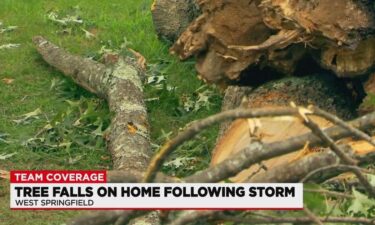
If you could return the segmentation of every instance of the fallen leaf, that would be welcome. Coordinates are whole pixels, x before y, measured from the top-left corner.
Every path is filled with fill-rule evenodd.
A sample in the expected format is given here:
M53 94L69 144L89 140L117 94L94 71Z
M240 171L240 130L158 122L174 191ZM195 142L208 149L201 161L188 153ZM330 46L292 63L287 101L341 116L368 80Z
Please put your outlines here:
M20 44L16 44L10 43L8 44L0 45L0 50L5 49L10 49L17 48L21 45Z
M78 155L80 156L73 157L75 158L70 157L68 161L68 163L72 165L73 164L77 163L78 161L82 159L82 156Z
M94 34L88 31L83 28L80 29L83 31L84 31L85 35L86 38L90 40L91 39L96 38Z
M3 153L5 154L0 154L0 160L5 160L12 157L13 156L17 154L18 153L13 153L7 154Z
M182 98L183 106L186 112L188 112L192 111L195 107L195 103L191 97L189 96L183 96Z
M9 135L4 133L0 133L0 143L3 142L1 143L9 144L9 142L10 141L6 140L7 139Z
M101 160L105 161L110 160L110 157L108 156L101 156L101 158L100 156Z
M194 157L178 157L175 159L170 161L163 164L163 166L176 168L176 169L186 165L190 163L189 162L196 160L196 158Z
M138 66L143 70L146 70L147 66L147 64L146 60L144 56L138 52L130 48L127 49L136 57Z
M0 178L10 180L10 172L4 170L0 170Z
M13 83L14 81L14 79L8 78L4 78L2 79L3 83L8 84L8 85Z
M52 12L48 14L48 19L52 21L60 24L65 26L69 24L75 24L73 23L79 24L83 24L83 20L77 15L71 16L67 16L63 18L59 18L59 17L56 12Z
M31 112L25 114L21 116L21 119L15 120L12 121L16 123L19 124L25 123L32 119L36 119L40 118L38 117L42 112L40 108L37 109Z
M19 26L10 26L0 29L0 35L1 33L10 32L16 30L18 27Z
M164 81L166 80L165 76L161 75L159 76L152 76L148 77L147 82L147 84L159 84Z

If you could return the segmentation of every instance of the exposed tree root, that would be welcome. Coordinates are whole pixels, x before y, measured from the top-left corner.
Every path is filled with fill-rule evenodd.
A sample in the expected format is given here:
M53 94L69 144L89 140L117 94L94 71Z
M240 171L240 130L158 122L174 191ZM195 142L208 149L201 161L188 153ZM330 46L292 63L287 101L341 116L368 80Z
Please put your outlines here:
M202 11L201 16L194 20L181 35L170 51L183 59L193 56L197 58L196 67L201 77L209 82L220 83L238 79L242 71L249 67L255 65L272 67L284 73L293 73L302 57L309 53L325 68L331 70L341 77L351 77L366 74L375 66L374 56L375 11L370 0L314 0L310 1L292 0L256 0L252 1L244 0L196 0ZM248 74L248 76L262 76L259 74Z

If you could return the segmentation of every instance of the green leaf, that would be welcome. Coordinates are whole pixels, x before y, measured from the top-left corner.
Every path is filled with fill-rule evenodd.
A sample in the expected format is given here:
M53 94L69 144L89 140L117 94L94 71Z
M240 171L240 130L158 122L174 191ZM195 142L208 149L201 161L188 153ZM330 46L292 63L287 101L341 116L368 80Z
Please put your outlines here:
M350 206L347 211L347 212L352 214L353 215L368 215L371 208L375 207L375 200L372 200L368 198L369 197L365 195L358 191L353 188L353 194L355 198L353 200Z
M326 212L327 211L327 207L326 200L325 196L320 193L312 192L304 192L304 203L306 207L307 207L314 212L318 214L322 214ZM319 190L323 189L322 188L322 187L316 184L304 184L304 188Z

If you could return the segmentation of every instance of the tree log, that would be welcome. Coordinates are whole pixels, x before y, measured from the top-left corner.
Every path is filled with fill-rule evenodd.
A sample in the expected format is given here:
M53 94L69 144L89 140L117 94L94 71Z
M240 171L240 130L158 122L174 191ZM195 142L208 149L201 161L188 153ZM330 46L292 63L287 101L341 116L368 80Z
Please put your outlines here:
M241 87L239 86L228 86L225 91L224 98L222 102L222 106L221 111L225 111L241 107L241 104L245 103L246 99L246 96L251 92L253 88L246 86ZM232 121L226 121L222 123L221 122L218 137L217 141L218 140L223 136L228 128L229 128Z
M148 165L150 158L154 152L151 151L147 113L143 98L142 72L130 58L125 58L119 57L117 62L113 65L105 65L92 60L73 55L51 43L42 37L35 37L33 40L39 53L48 64L63 72L66 76L70 77L79 85L91 92L106 99L109 105L110 111L114 113L111 124L110 131L108 148L112 155L114 169L127 171L132 173L143 172ZM114 211L105 213L95 213L88 215L87 220L83 217L74 220L69 224L94 224L113 223L126 212ZM159 224L158 217L153 214L140 219L142 224Z
M286 106L293 102L299 105L305 106L311 104L315 105L341 117L348 119L354 117L353 106L355 104L344 84L334 77L319 75L299 78L293 77L270 82L262 85L246 95L247 103L242 106L249 108L268 107L275 107ZM309 131L298 118L290 117L281 117L277 118L262 118L255 120L240 119L233 122L225 133L220 139L217 144L212 157L211 165L216 165L235 153L243 149L251 143L254 138L259 139L265 143L284 140L305 133ZM306 149L269 160L245 170L232 179L234 182L242 182L249 179L254 176L262 177L262 174L271 169L279 166L297 161L305 155L321 150L320 148L314 148L310 149L307 145ZM314 121L324 128L333 124L324 119L317 117L313 117ZM326 156L326 160L333 160ZM305 171L311 171L308 167ZM321 163L326 164L322 160Z

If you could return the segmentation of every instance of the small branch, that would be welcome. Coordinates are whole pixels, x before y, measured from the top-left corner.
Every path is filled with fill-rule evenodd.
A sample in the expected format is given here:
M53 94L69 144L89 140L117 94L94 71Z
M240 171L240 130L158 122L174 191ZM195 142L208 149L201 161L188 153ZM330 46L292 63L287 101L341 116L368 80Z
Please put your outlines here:
M341 172L345 172L350 171L354 168L359 168L356 166L350 166L341 164L337 164L335 165L327 166L319 168L316 168L318 169L312 171L309 173L303 178L298 182L303 183L305 183L306 182L315 175L321 172L323 172L329 170L338 170Z
M216 216L217 214L221 212L222 211L211 211L213 210L203 211L202 211L189 210L185 211L176 219L167 225L185 225L190 223L195 222L202 219L206 220L210 220Z
M304 209L304 211L309 218L314 222L319 225L324 225L322 221L313 213L305 206Z
M311 147L313 147L323 143L322 140L310 132L306 134L280 141L271 143L259 144L261 143L250 144L249 146L213 167L206 169L184 179L182 180L185 182L197 183L202 182L218 182L233 176L252 165L268 159L293 152L303 148L306 142L309 141ZM353 121L349 123L352 126L362 130L374 126L372 125L375 121L375 112L373 112ZM334 126L324 130L326 134L334 140L337 140L352 135L350 131L339 126Z
M340 160L336 154L328 149L321 151L307 155L297 160L293 160L292 162L288 161L276 166L261 171L249 178L244 182L252 183L281 182L305 182L312 177L314 177L314 181L319 182L323 181L337 175L342 172L350 171L349 166L342 165L339 164ZM375 160L375 156L374 152L368 152L370 153L360 155L356 154L353 155L360 165L366 164L366 162L372 162ZM359 149L350 149L351 146L343 145L339 147L346 150L348 150L347 152L355 152ZM320 176L314 176L319 172Z
M304 124L311 129L312 132L316 135L329 146L332 151L339 157L342 162L343 163L350 166L356 166L357 162L357 161L353 159L344 152L339 146L335 144L334 140L328 136L325 132L321 130L319 126L310 119L306 120L304 120ZM375 189L369 182L365 176L358 168L359 167L353 167L351 170L357 177L371 197L375 197Z
M270 48L274 48L278 49L283 48L287 46L296 40L302 34L302 30L281 30L280 32L275 35L270 36L268 39L259 45L249 46L245 46L229 45L228 48L230 49L234 49L244 51L252 51L269 50Z
M284 223L301 224L311 224L309 223L314 222L311 218L307 217L287 218L274 217L268 218L241 218L232 216L218 215L218 220L222 220L230 222L238 223L243 224L252 224L250 225L259 224L280 224ZM358 224L375 225L375 220L368 219L366 218L344 217L333 217L325 218L319 217L318 219L323 222L330 223L337 223L354 224Z
M297 160L290 162L286 162L280 165L272 167L265 171L259 173L252 177L248 178L245 182L250 183L257 183L276 182L274 183L283 182L297 182L311 172L328 165L337 164L339 160L337 156L332 152L328 151L310 154Z
M270 117L290 115L296 114L298 110L288 107L283 108L269 109L239 109L231 110L214 115L198 121L194 122L187 128L179 134L174 138L163 145L159 151L152 159L149 165L144 178L143 182L151 182L154 178L155 174L160 168L162 164L168 155L179 146L186 141L191 139L205 129L215 124L228 120L240 118Z
M375 147L375 141L372 139L373 138L364 132L350 125L336 116L325 111L315 106L314 106L311 108L314 114L324 118L335 124L336 124L350 131L355 136L360 139L362 139L368 142L373 146Z
M304 188L304 191L318 193L331 196L335 197L342 198L354 199L354 196L347 194L339 192L330 191L321 189L314 189Z
M343 163L350 165L356 165L357 163L357 161L353 159L344 152L339 146L335 144L334 140L333 140L326 134L321 130L319 126L310 119L306 120L304 120L304 124L317 136L326 144L327 144L330 149L338 156Z

